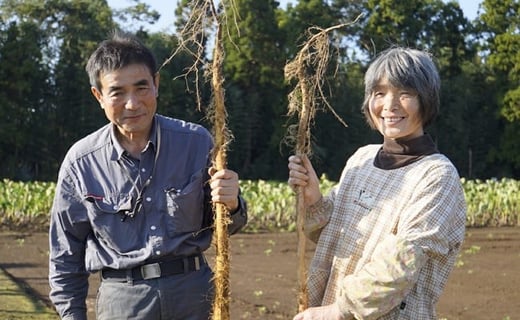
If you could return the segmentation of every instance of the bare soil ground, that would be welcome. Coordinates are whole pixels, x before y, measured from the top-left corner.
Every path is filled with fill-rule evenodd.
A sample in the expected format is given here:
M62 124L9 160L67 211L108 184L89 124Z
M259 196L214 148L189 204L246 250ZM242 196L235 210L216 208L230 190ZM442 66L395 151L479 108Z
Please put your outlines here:
M481 228L467 230L466 238L461 255L437 308L440 319L455 320L459 319L484 320L513 320L520 319L520 228ZM292 319L296 309L296 277L297 273L296 252L296 235L292 233L269 233L265 234L237 234L231 240L231 319ZM47 260L48 256L48 242L46 233L27 233L1 232L0 237L0 266L29 292L48 304ZM94 301L100 277L95 273L91 278L90 290L88 299L89 319L94 320ZM308 244L308 258L312 256L313 244ZM209 262L213 262L213 253L211 249L207 254ZM3 305L0 295L0 311Z

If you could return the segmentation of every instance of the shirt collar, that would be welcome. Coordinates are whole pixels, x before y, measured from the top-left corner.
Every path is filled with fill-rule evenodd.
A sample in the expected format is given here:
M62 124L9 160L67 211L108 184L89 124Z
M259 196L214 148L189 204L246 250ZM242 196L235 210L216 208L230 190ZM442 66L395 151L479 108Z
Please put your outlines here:
M374 165L381 169L387 170L400 168L417 161L428 155L439 153L435 144L428 133L413 139L404 141L385 138L383 145L374 159Z
M112 160L119 160L122 158L126 151L122 146L116 137L116 129L117 131L116 125L112 123L110 130L110 137L114 148L113 151ZM157 116L154 116L150 135L149 140L144 150L151 148L156 152L157 146L157 136L158 120Z

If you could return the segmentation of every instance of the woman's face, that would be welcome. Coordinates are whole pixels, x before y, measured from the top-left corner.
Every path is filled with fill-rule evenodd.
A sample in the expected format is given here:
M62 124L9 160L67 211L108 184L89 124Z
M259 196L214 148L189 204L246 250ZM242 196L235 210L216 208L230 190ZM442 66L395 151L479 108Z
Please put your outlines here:
M418 137L424 134L422 121L420 115L420 107L419 98L417 92L408 90L403 88L397 88L391 85L386 78L380 81L373 91L369 100L369 110L371 118L380 133L386 138L395 139L407 140Z

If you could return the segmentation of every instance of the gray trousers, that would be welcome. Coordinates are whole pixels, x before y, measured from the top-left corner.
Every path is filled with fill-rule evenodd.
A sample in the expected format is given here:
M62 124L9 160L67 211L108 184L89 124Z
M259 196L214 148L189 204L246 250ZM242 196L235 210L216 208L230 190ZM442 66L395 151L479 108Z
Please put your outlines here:
M98 291L96 305L96 320L125 320L129 319L140 320L205 320L210 319L210 314L213 297L212 271L207 264L203 264L199 270L188 273L153 279L130 282L107 279L102 281Z

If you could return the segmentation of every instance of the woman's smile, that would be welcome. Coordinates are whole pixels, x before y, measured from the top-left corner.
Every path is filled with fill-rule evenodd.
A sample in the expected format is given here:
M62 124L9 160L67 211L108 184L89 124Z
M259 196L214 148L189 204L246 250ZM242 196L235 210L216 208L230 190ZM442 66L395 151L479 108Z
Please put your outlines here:
M369 110L373 123L376 124L377 128L384 137L392 139L409 139L417 137L424 134L423 127L420 116L420 104L417 94L411 90L407 90L404 88L397 88L388 83L387 79L382 79L374 89L369 100Z

